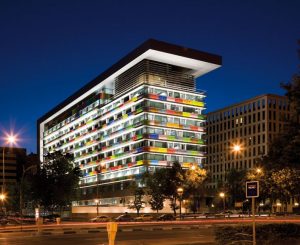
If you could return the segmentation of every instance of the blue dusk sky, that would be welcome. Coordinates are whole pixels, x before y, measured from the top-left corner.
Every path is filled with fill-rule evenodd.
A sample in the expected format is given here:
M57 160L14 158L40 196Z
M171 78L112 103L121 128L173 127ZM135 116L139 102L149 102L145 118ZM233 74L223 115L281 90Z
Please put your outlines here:
M154 0L150 1L110 0L19 0L0 0L0 28L1 32L0 45L0 103L1 107L0 120L1 135L6 131L15 130L21 139L18 146L27 148L27 152L36 152L36 120L48 111L105 70L147 39L152 38L220 55L224 58L222 67L198 79L198 87L207 91L207 112L262 94L269 93L284 94L279 82L288 82L298 70L297 41L300 37L299 0L266 1L214 0Z

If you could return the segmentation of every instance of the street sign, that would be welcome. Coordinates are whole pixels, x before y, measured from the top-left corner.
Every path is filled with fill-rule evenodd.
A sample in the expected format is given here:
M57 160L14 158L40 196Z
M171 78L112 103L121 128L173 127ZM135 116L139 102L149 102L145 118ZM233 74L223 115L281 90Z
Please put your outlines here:
M248 181L250 182L246 182L246 198L252 198L259 197L259 182L257 181Z

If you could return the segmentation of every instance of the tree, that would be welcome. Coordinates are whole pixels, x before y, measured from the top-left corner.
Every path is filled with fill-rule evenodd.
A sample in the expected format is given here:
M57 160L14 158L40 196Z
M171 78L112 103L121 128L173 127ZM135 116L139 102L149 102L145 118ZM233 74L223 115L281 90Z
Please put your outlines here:
M156 170L153 174L147 173L143 176L143 181L146 185L146 192L150 197L149 205L150 204L151 205L151 209L157 211L158 214L158 211L163 209L163 204L165 200L165 192L164 190L166 185L165 180L166 169L165 168L161 168Z
M151 209L154 210L158 213L158 211L163 209L164 205L163 204L165 199L163 195L161 193L157 192L152 192L150 201L149 202L150 206L151 204Z
M245 196L244 188L245 184L246 171L244 170L238 170L234 168L231 168L228 173L227 171L226 177L227 181L225 187L229 197L229 201L228 202L229 206L234 207L236 201L243 201Z
M57 208L62 208L69 205L76 197L78 187L79 179L81 175L79 167L74 166L73 157L69 154L65 154L65 155L60 152L55 152L47 155L45 162L42 163L41 167L36 174L33 179L32 186L33 184L33 199L39 204L43 206L47 209L52 211Z
M134 206L137 211L137 215L139 216L140 209L142 208L145 202L142 199L144 195L145 194L143 189L141 188L137 188L134 195Z
M198 210L200 201L200 196L203 195L204 189L204 187L203 182L206 180L207 176L207 172L205 169L201 168L198 166L194 166L186 170L186 171L184 175L184 196L191 199L190 203L189 201L189 206L191 210L195 213Z
M176 216L176 211L178 208L177 202L178 197L177 188L184 186L184 171L181 166L178 162L174 162L170 168L159 168L153 173L147 173L143 178L146 184L147 188L147 193L152 196L155 196L156 199L152 203L157 202L157 206L159 201L159 194L163 200L168 199L170 200L170 206Z
M274 139L270 146L270 149L268 155L264 160L265 168L272 169L281 169L287 167L295 168L300 171L300 106L300 71L295 75L294 75L290 82L281 84L281 87L285 89L287 98L288 98L291 115L289 119L286 120L288 123L284 129L284 131L280 133L276 139Z
M143 196L144 198L145 193L144 189L140 187L134 182L131 187L130 187L134 195L134 200L132 204L130 204L129 208L138 210L137 211L137 214L139 217L140 209L142 209L145 203L145 201L143 201Z
M265 180L265 187L268 191L270 197L273 202L277 200L279 200L287 206L288 203L291 197L294 197L300 194L299 193L300 178L296 170L291 168L286 168L279 170L271 171Z
M176 210L179 208L177 204L177 200L179 197L177 191L178 187L179 187L183 186L184 180L184 171L181 166L178 162L174 162L171 168L167 168L166 175L164 178L166 179L166 184L164 192L166 197L170 200L170 206L174 213L175 216L176 214Z
M185 180L185 186L191 190L196 191L198 191L203 185L203 183L207 176L207 172L205 169L201 168L198 166L193 166L193 168L190 168L186 171L184 176Z

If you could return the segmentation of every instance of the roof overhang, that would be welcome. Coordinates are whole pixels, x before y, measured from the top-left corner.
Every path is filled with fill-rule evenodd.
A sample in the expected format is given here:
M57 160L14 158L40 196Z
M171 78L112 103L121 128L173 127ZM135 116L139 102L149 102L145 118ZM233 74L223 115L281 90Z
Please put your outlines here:
M208 53L171 44L151 39L149 39L122 59L72 95L47 113L38 120L38 124L47 122L53 119L58 115L70 108L90 94L96 91L103 86L111 84L112 81L121 74L141 61L147 59L165 63L190 69L190 74L197 78L221 66L222 62L222 57L220 56Z

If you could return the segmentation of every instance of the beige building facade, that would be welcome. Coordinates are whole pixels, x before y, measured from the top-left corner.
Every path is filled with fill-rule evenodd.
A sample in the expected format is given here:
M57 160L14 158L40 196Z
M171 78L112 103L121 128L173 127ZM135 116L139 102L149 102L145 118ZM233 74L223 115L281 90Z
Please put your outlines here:
M226 174L231 168L240 169L251 169L260 165L259 159L268 153L270 143L284 127L290 117L290 110L287 97L272 94L267 94L258 96L242 102L208 113L207 118L207 167L211 175L211 179L207 186L208 189L216 189L219 183L226 183ZM236 145L241 147L240 151L236 152L232 149Z

